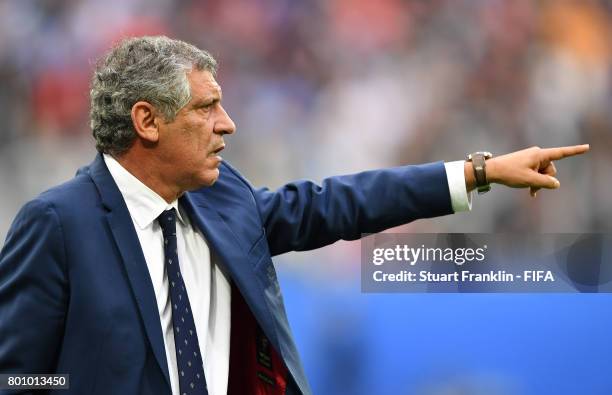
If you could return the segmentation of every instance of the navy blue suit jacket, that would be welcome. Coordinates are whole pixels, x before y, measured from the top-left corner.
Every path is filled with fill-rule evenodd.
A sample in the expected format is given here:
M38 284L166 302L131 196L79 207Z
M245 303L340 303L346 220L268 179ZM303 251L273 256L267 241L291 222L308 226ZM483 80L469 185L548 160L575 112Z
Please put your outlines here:
M13 222L0 255L0 373L70 373L70 389L61 394L170 394L168 371L156 299L144 257L127 207L102 158L99 154L91 165L80 170L73 180L41 194L22 208ZM213 186L186 193L180 199L180 203L224 265L257 321L288 369L288 394L309 394L310 390L290 330L271 257L288 251L314 249L342 239L351 240L420 218L444 215L452 212L445 170L442 162L327 178L320 186L308 181L290 183L276 191L253 188L239 173L226 163L221 165L219 179Z

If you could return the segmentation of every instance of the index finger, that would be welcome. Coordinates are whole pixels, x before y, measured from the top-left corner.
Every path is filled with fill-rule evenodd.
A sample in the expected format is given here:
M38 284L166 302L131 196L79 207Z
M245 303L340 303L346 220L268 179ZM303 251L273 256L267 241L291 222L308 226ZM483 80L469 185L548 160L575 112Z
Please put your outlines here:
M557 160L576 155L582 154L588 151L590 147L589 144L585 144L581 145L569 146L542 149L541 153L546 159L553 160Z

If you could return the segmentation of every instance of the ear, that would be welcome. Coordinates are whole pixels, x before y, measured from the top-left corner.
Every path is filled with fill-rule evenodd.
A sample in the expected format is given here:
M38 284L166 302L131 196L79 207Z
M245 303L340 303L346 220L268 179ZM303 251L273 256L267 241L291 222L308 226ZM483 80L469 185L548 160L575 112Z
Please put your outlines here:
M154 106L146 101L138 101L132 107L131 112L131 116L134 128L140 138L148 142L157 142L159 138L159 116Z

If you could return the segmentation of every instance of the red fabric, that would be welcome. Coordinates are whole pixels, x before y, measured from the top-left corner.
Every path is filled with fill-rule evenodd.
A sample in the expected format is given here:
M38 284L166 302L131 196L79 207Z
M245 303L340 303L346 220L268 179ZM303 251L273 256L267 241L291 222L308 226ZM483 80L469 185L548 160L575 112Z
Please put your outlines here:
M286 391L288 371L280 357L259 326L239 290L232 283L231 331L229 380L228 387L228 395L284 395Z

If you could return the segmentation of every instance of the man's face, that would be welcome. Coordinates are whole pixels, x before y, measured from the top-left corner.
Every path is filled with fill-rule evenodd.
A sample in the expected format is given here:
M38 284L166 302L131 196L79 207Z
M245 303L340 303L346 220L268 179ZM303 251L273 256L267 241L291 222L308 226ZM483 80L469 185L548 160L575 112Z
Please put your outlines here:
M235 125L221 105L222 92L220 87L210 72L193 70L187 74L190 84L192 97L189 103L180 110L172 122L159 121L159 140L157 149L168 179L163 181L177 186L183 191L193 190L205 186L211 186L219 177L219 169L222 159L218 154L224 146L223 134L232 134L235 130Z

